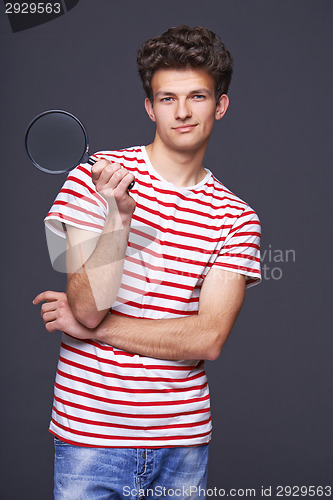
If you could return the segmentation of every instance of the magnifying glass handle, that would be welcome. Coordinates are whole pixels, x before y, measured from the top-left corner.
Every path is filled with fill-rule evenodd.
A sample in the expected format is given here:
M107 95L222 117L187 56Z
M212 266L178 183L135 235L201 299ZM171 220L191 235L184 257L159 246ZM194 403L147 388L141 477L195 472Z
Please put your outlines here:
M96 160L92 159L94 158L89 157L87 161L88 164L93 165L96 163ZM135 184L135 181L132 181L129 185L127 189L127 190L131 190Z

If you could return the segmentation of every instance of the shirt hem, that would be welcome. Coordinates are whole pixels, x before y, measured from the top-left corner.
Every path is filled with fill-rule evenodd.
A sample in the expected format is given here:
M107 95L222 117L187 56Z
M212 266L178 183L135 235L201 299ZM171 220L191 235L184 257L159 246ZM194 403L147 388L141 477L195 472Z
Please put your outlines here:
M127 445L128 446L110 445L107 446L105 445L89 444L70 440L58 434L54 431L49 428L49 432L56 438L68 444L76 446L91 448L117 448L126 449L124 448L131 449L154 449L165 448L190 447L208 445L211 441L211 434L208 440L204 442L197 443L191 444L181 444L157 446L152 446L151 444L131 445L133 446Z

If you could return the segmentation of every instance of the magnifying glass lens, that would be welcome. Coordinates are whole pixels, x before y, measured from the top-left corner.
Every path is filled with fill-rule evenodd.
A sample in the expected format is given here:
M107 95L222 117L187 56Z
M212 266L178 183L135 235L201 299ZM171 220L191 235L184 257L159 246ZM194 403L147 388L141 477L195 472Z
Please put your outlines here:
M27 137L27 149L32 160L40 166L45 167L48 171L55 172L69 170L80 163L87 146L86 136L79 122L71 116L64 113L56 112L51 112L37 118L30 128Z

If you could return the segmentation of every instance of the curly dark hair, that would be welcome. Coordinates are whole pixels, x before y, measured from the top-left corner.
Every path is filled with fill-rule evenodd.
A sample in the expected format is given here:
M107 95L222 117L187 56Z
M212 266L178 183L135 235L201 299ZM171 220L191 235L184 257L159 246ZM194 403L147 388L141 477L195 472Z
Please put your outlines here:
M182 24L181 26L173 27L160 35L145 42L138 51L137 56L137 65L144 89L149 100L153 103L153 96L151 84L154 73L160 69L183 69L192 68L205 70L213 77L215 84L215 96L217 101L222 94L227 93L231 79L233 68L233 58L219 37L213 32L203 27L190 27Z

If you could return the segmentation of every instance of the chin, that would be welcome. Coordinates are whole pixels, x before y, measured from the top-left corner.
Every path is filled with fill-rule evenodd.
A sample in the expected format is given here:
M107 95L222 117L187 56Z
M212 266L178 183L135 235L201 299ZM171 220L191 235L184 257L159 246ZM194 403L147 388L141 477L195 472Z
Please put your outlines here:
M180 141L182 142L173 143L173 149L178 149L176 150L187 152L196 151L207 145L207 141L196 142L190 141Z

